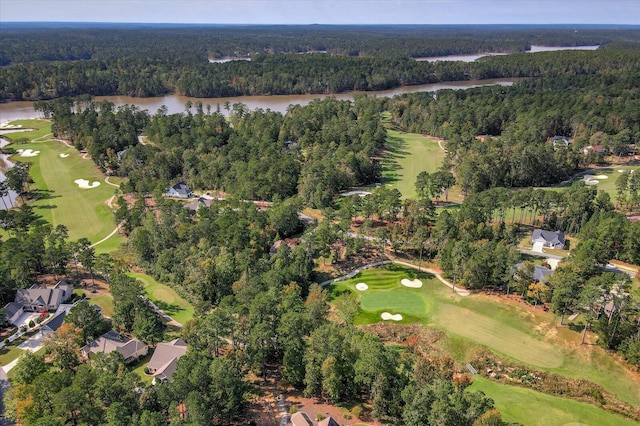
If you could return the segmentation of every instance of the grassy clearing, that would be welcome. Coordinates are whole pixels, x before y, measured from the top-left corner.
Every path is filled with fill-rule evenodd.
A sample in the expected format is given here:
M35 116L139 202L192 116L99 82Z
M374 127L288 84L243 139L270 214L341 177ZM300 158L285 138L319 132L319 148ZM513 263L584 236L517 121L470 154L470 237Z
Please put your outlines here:
M423 171L431 173L436 171L441 165L445 155L438 145L437 139L428 138L419 134L401 132L387 128L387 150L384 155L382 163L383 173L383 182L399 190L405 198L416 198L415 182L419 173Z
M605 411L593 405L558 397L551 396L524 388L499 384L480 377L474 376L474 382L469 389L482 391L495 400L495 406L502 414L504 421L517 423L525 425L556 426L577 426L582 425L605 426L618 426L635 425L636 423L632 421Z
M32 203L35 212L54 225L63 224L68 228L70 240L75 240L86 236L92 243L102 239L111 233L115 227L113 216L105 202L113 195L115 188L104 183L104 177L90 159L83 159L78 151L59 142L40 137L50 133L50 123L42 120L26 120L13 122L28 127L42 126L38 131L15 134L11 137L23 137L40 140L19 146L23 149L29 149L40 152L36 157L22 157L18 154L13 156L12 160L32 163L31 174L34 181L31 189L36 191L40 199ZM101 252L116 248L123 238L115 234L104 248L97 246L96 251ZM77 179L85 179L91 182L97 182L101 185L91 189L82 189L73 181Z
M194 309L189 302L178 295L173 289L166 285L160 283L150 276L140 273L129 273L129 276L136 278L143 282L146 293L150 300L175 320L182 324L194 317Z

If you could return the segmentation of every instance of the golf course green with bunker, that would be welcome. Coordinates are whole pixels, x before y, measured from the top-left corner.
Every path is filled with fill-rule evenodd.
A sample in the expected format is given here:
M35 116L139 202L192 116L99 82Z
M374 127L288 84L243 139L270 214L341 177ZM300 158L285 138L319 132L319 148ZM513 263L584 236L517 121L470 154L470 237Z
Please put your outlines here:
M36 212L54 226L62 224L67 227L70 241L85 237L93 243L103 241L95 247L98 253L110 251L117 248L123 239L115 230L116 226L112 213L107 203L117 188L105 182L105 177L90 159L73 148L51 138L49 121L41 120L21 120L10 123L14 125L20 125L24 128L34 128L34 131L7 134L3 136L9 140L29 139L29 143L15 143L8 146L16 152L10 160L31 163L30 172L33 182L30 187L36 199L30 203Z
M477 294L464 297L455 294L432 275L395 265L365 269L352 278L327 285L331 301L346 292L356 295L361 307L355 318L355 324L368 324L380 322L420 323L444 330L454 340L469 342L467 345L488 348L500 356L537 368L570 377L593 381L616 395L622 400L631 404L640 404L640 390L637 382L622 365L599 347L579 346L579 334L564 328L555 328L553 314L547 312L533 313L524 306L511 303L502 303L499 299ZM419 279L423 285L419 288L411 288L402 284L402 279L412 283ZM383 313L388 313L387 320L382 317Z

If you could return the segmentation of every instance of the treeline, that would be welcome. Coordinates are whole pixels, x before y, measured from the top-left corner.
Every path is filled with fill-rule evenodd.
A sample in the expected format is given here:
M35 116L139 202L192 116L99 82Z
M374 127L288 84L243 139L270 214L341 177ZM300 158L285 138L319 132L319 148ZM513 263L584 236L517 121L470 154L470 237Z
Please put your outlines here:
M6 23L0 36L0 62L2 66L42 61L115 60L125 58L196 58L204 61L208 58L245 57L263 53L300 53L320 51L335 55L362 56L397 56L420 57L483 52L515 52L528 50L531 45L569 46L609 44L623 38L627 43L640 41L640 32L632 28L581 27L577 32L574 27L514 26L487 25L483 26L203 26L103 25L97 24L87 27L28 26Z
M356 57L322 54L255 54L250 61L237 61L215 64L202 60L166 57L154 58L141 57L107 60L38 62L14 65L0 68L0 101L45 99L86 94L102 95L158 96L171 92L196 97L225 97L251 95L306 94L312 93L325 94L356 90L366 91L387 89L399 86L474 79L522 77L553 77L565 75L589 75L638 69L638 50L606 50L602 51L572 51L494 56L473 62L436 62L416 61L403 55Z
M69 140L79 149L87 149L98 166L129 177L127 189L141 193L163 192L178 179L184 179L194 188L227 192L240 199L272 200L276 196L282 199L299 194L305 204L315 207L323 207L330 204L335 193L344 188L375 183L380 178L381 168L375 156L383 147L386 135L380 116L381 103L366 97L359 97L354 103L332 99L315 101L304 107L291 107L286 115L267 110L248 111L244 104L234 104L230 109L230 123L218 112L203 111L202 104L186 105L187 113L167 115L163 111L153 116L129 106L115 108L110 102L94 103L89 99L72 102L66 99L37 103L35 107L53 118L53 132L58 136ZM137 135L142 132L147 134L149 145L138 144Z

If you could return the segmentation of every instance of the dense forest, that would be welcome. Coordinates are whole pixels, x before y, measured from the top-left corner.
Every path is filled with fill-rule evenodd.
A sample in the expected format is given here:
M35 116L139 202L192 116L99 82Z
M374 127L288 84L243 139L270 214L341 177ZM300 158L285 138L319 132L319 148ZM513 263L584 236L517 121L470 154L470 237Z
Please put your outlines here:
M577 180L560 191L532 188L560 183L605 157L581 151L587 145L602 145L610 154L623 158L640 139L640 54L637 30L509 27L423 28L348 28L337 32L327 27L255 28L45 28L26 31L17 26L0 31L2 100L37 99L33 107L51 121L53 134L87 153L103 172L124 178L113 202L114 220L128 239L113 255L97 253L86 238L70 241L66 227L47 224L27 202L33 195L28 163L17 163L0 187L1 194L13 188L22 198L18 206L0 211L0 303L12 301L17 289L28 288L44 275L100 278L108 282L114 311L108 320L82 300L68 313L65 325L47 337L45 353L26 354L16 364L4 399L7 418L25 425L101 424L112 425L165 425L252 424L242 415L275 370L287 386L329 403L366 407L368 418L410 426L435 424L473 426L504 424L490 397L468 388L473 380L463 365L446 355L443 332L419 324L413 329L355 326L360 305L351 294L332 294L317 284L325 279L319 264L344 262L345 269L390 254L419 262L435 262L452 285L519 297L523 301L552 310L562 324L567 316L581 314L583 343L589 330L596 334L595 343L640 367L640 311L628 275L610 271L610 260L640 264L640 222L630 222L624 214L640 210L640 173L617 173L615 205L608 194ZM143 96L174 92L203 96L240 95L260 93L329 93L347 90L370 90L424 82L509 76L523 78L512 85L381 98L357 95L353 101L317 100L306 106L291 105L285 113L249 109L241 103L223 105L226 113L188 101L182 114L168 114L164 108L152 115L133 106L94 101L93 95L115 93ZM172 380L148 387L117 354L81 359L76 349L110 329L152 344L179 336L188 344L188 353L179 360ZM415 199L403 199L401 192L384 184L383 167L388 127L444 138L446 157L438 171L417 175ZM535 282L533 261L518 251L517 244L536 226L570 233L570 254L547 281ZM196 315L179 330L170 330L146 301L143 284L127 274L133 264L172 288L193 305ZM555 375L552 394L584 401L637 421L639 410L591 382ZM533 44L603 44L599 51L523 53L485 58L473 63L420 63L410 57L483 51L524 51ZM195 210L164 194L169 186L183 180L197 192L217 195ZM463 195L455 207L437 210L455 185ZM342 190L369 185L370 196L336 197ZM208 63L207 58L248 55L252 61ZM315 208L321 222L299 214L306 207ZM557 134L571 139L569 146L553 146ZM479 356L512 363L484 350ZM417 329L435 334L421 342ZM551 373L531 372L533 380ZM287 237L296 243L274 245ZM515 365L527 375L530 367Z
M604 69L619 69L621 60L628 67L628 60L618 58L621 50L632 51L640 36L636 29L586 29L578 32L568 29L513 27L495 28L490 26L469 28L412 27L350 28L275 28L221 28L211 29L183 28L153 29L13 29L0 32L2 47L0 60L5 66L0 69L0 101L45 99L86 94L103 95L157 96L169 93L177 93L195 97L223 97L249 95L302 94L312 93L327 94L356 90L363 91L387 89L404 85L499 77L550 76L565 74L592 74ZM412 59L421 56L500 51L523 52L536 43L551 45L613 45L601 52L576 52L536 59L538 55L507 55L470 63L458 62L420 62ZM233 61L225 63L209 63L207 58L251 55L251 61ZM612 42L624 38L626 45Z

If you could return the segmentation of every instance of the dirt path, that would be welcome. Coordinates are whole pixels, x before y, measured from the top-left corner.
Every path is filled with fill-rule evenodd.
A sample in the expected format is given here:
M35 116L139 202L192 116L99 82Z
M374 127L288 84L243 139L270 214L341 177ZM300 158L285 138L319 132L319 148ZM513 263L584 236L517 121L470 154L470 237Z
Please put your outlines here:
M117 188L119 188L119 185L115 184L110 182L109 179L110 176L106 176L104 180L107 184Z
M90 245L92 248L104 242L110 238L119 231L120 227L120 225L118 225L111 233L102 239Z

